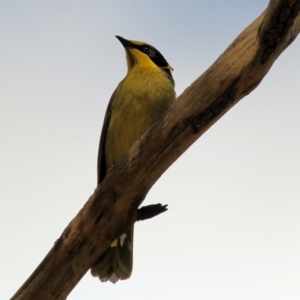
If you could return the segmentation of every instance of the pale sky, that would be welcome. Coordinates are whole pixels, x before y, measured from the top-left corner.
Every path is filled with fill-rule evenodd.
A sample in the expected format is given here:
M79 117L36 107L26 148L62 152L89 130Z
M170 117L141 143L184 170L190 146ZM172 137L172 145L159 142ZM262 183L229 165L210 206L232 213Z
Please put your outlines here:
M0 299L9 299L30 275L45 256L64 229L93 192L96 184L96 163L99 138L104 115L108 101L117 84L126 74L125 51L114 35L148 42L160 50L175 70L173 74L178 95L212 64L240 32L254 20L267 6L268 1L251 0L195 1L171 0L83 1L37 1L1 1L0 13L0 130L1 141L0 164ZM242 100L198 140L161 178L149 193L144 204L163 203L170 205L168 212L150 220L135 225L134 266L132 277L116 284L102 283L88 272L67 298L71 300L118 299L202 299L206 300L241 299L300 299L300 164L299 160L300 146L300 84L299 37L279 58L257 89Z

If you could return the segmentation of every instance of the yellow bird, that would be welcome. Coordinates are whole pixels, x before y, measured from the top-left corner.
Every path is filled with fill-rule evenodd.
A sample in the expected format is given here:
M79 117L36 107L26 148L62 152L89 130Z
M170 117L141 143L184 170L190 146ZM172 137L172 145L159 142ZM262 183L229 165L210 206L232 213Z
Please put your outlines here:
M160 52L152 46L144 42L129 40L116 36L125 48L128 68L127 76L121 81L112 95L108 105L102 129L98 155L98 185L102 182L107 173L111 171L115 165L119 163L131 147L159 118L170 106L174 102L176 98L174 87L174 81L171 72L172 68ZM131 275L133 262L133 226L116 240L97 261L91 270L93 276L99 277L102 282L110 281L114 283L120 280L128 279Z

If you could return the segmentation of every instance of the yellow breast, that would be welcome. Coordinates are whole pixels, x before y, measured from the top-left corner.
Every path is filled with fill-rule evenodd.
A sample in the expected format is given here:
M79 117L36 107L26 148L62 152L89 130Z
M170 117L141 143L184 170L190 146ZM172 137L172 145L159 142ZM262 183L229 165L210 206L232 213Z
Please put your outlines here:
M140 138L142 134L150 128L153 124L169 107L175 100L175 93L173 83L160 68L151 68L147 67L134 67L120 83L116 90L112 105L112 111L107 133L105 147L106 166L108 170L112 165L118 163L128 151L133 144Z

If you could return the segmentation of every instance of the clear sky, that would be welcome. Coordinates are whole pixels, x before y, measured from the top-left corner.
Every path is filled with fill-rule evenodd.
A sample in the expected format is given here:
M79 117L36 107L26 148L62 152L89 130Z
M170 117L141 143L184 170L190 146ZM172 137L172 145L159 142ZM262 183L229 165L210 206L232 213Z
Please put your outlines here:
M0 169L0 299L9 299L34 270L75 215L93 192L96 184L96 163L99 138L105 110L109 99L116 86L126 73L125 52L115 35L148 42L160 50L175 70L173 74L178 95L216 60L237 35L261 13L268 4L267 0L177 1L163 0L91 1L43 1L2 1L0 12L0 134L1 138ZM299 160L300 146L300 84L299 38L281 55L258 88L234 107L196 142L162 177L148 194L145 204L161 202L169 204L169 212L150 220L135 225L134 266L132 279L115 284L101 283L88 273L69 295L70 300L125 299L300 299L300 164Z

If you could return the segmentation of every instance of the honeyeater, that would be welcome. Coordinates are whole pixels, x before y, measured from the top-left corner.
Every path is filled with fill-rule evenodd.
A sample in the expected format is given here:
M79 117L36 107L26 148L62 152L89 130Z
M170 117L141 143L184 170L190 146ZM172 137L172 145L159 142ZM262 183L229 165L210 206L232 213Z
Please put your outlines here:
M174 82L171 72L172 68L160 52L152 46L144 42L129 40L116 36L125 48L128 68L126 76L119 84L112 95L107 108L101 133L98 157L98 185L102 182L107 173L111 171L115 165L119 163L130 148L159 118L169 107L175 100ZM114 283L120 280L128 279L131 275L133 262L133 226L119 237L99 258L91 270L93 276L99 277L102 282L109 281Z

